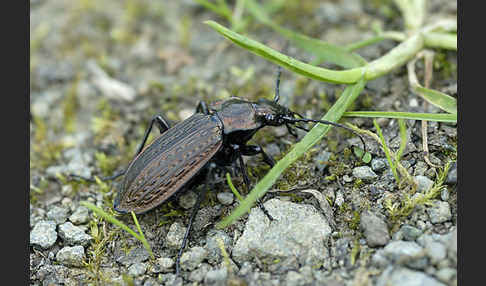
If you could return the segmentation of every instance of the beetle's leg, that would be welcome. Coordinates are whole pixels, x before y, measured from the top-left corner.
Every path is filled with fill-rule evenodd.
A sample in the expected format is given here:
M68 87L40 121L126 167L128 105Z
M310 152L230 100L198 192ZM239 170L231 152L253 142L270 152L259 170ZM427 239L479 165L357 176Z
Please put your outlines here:
M197 106L196 111L197 112L202 113L207 115L209 114L209 110L207 106L207 103L204 101L200 101Z
M276 164L275 163L274 159L265 152L263 148L259 145L243 145L245 146L241 146L241 154L247 156L252 156L254 155L261 154L265 163L272 167Z
M280 97L279 92L280 81L281 71L281 66L278 66L277 76L275 88L275 93L274 102L276 103L278 102Z
M235 148L238 153L237 154L243 178L245 184L247 189L249 190L250 185L250 181L247 174L246 167L244 164L244 163L241 151L239 148ZM268 218L271 221L275 220L273 218L268 212L265 208L264 206L258 198L256 202L258 206Z
M180 272L180 259L187 242L191 228L202 201L208 188L209 188L208 183L208 181L211 186L212 184L210 178L216 165L215 163L210 163L208 170L206 174L205 186L201 192L199 192L195 205L193 207L190 218L189 223L184 236L182 244L177 256L176 261L176 276L179 276Z
M162 116L158 115L153 117L148 128L146 129L143 141L142 142L135 155L135 156L139 154L143 149L148 138L149 134L152 129L153 125L156 124L160 131L160 133L163 133L169 129L170 127L169 123L162 117ZM125 174L127 170L126 168L125 170L118 172L111 176L98 178L102 181L106 181L115 179ZM70 174L70 177L81 179L91 182L95 182L97 180L90 178L88 178L73 174Z

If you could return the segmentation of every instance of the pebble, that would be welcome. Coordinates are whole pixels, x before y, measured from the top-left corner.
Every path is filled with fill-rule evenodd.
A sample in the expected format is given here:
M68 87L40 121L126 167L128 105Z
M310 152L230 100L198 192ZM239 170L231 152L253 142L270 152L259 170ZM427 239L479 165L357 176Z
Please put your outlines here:
M147 267L146 263L137 262L137 263L132 264L128 269L128 274L133 277L136 277L145 274Z
M204 248L197 246L196 246L187 251L182 254L180 261L181 268L185 270L193 270L200 265L201 262L205 259L206 259L208 252Z
M376 179L379 176L368 166L362 166L354 168L352 172L354 177L356 177L356 178L368 181Z
M139 263L148 260L148 259L150 255L148 251L142 246L140 246L133 249L127 254L126 255L124 251L120 251L121 255L118 255L115 259L117 262L127 266L131 265L135 263Z
M388 163L386 159L384 158L373 158L371 162L371 167L373 171L378 172L383 171L388 165Z
M228 276L227 269L225 268L221 268L219 269L213 270L209 270L206 274L204 280L205 284L208 285L227 285L223 282L225 282Z
M429 214L430 220L433 224L442 223L451 220L452 216L450 208L449 203L444 201L440 201L436 200L433 205L429 207L426 209L428 214Z
M74 224L78 224L76 225L88 223L90 217L89 216L89 209L83 206L79 206L69 218L69 220Z
M163 258L158 258L155 263L154 271L153 272L155 273L164 272L162 273L171 272L173 267L175 263L173 259L168 257L161 257Z
M419 192L423 193L431 189L434 183L432 180L425 176L419 175L417 176L415 176L418 186L417 187L417 192Z
M222 230L210 230L206 237L206 243L205 247L208 252L208 262L213 265L221 262L222 258L221 250L219 244L218 240L222 240L225 248L229 254L229 248L232 244L233 241L231 237Z
M388 244L384 249L384 255L390 260L395 263L401 264L405 264L409 265L424 257L425 255L423 248L415 242L409 241L404 241L398 240L400 241L393 241Z
M66 222L60 225L59 226L59 235L63 240L66 243L70 245L74 245L79 244L85 246L92 240L91 236L85 233L85 232L82 228L75 226L70 222Z
M56 255L56 260L64 265L69 266L75 266L79 267L83 266L83 262L86 258L85 254L84 247L80 245L76 245L76 246L69 247L71 246L66 246L59 250Z
M207 273L210 269L211 267L210 265L206 263L202 263L200 267L192 271L189 275L188 279L193 282L202 282L204 279Z
M404 240L409 241L415 241L422 233L422 231L412 226L408 225L403 225L400 230L402 234Z
M317 168L320 172L323 172L326 168L328 166L328 162L332 153L327 151L325 151L323 152L318 154L314 159L315 164Z
M221 192L217 194L217 198L220 203L224 205L230 205L232 204L234 200L234 196L233 193L227 192Z
M447 286L432 277L420 271L411 270L407 268L401 267L394 267L390 266L381 274L377 281L376 286L386 286L390 285L399 286Z
M446 183L452 185L457 183L457 163L455 162L451 164L446 180Z
M390 237L387 226L384 220L383 220L376 215L368 211L361 212L360 226L364 233L367 242L370 247L382 246L388 244Z
M170 227L166 237L166 242L168 247L177 249L181 247L184 236L186 229L182 224L175 222Z
M457 275L457 270L453 268L447 267L445 268L439 269L435 274L437 278L438 279L443 282L446 283L450 283Z
M67 219L68 214L68 210L64 208L57 206L53 206L47 213L47 217L48 219L53 221L57 224L61 224L65 222Z
M312 206L283 201L276 199L271 199L264 204L265 208L276 219L270 223L261 210L255 207L251 211L243 233L236 243L232 252L232 256L235 261L241 263L250 259L255 256L258 258L266 261L276 259L284 259L292 257L296 257L302 265L314 265L322 262L327 256L327 250L325 246L331 233L331 229L325 218Z
M34 227L30 233L30 244L40 247L44 249L47 249L54 245L57 239L56 223L52 221L39 221Z
M430 242L425 245L425 251L428 257L429 257L432 264L437 264L439 263L446 258L447 254L447 250L445 246L441 243L437 242Z
M179 197L178 202L181 207L187 210L188 209L192 209L192 208L195 204L197 200L197 195L195 192L191 191L187 191Z

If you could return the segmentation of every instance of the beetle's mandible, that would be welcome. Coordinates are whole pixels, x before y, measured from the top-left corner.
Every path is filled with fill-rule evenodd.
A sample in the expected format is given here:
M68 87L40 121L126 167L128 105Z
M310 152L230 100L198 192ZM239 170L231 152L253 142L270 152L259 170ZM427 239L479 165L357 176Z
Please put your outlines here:
M261 99L255 102L249 101L236 97L210 104L201 101L197 106L196 113L185 120L171 127L162 116L155 116L146 131L142 143L127 169L122 172L101 180L113 179L125 174L122 186L116 196L114 203L115 210L122 213L133 211L138 214L146 212L165 202L174 194L184 189L189 188L196 177L210 177L215 167L238 166L242 173L245 185L249 187L250 183L243 160L243 156L251 156L261 154L265 163L273 168L274 160L259 146L246 144L257 131L266 126L286 126L290 134L296 137L295 128L310 131L298 123L321 123L336 126L350 130L359 136L365 149L365 143L361 136L348 127L337 123L319 120L307 119L279 104L279 87L281 70L279 68L277 77L275 95L273 100ZM176 263L176 274L180 272L179 261L201 201L207 186L199 193L197 201L193 208L189 223ZM161 135L153 140L149 145L145 146L149 134L154 124L159 128ZM271 216L258 200L258 206L264 211L268 218L272 220ZM211 180L206 179L206 185Z

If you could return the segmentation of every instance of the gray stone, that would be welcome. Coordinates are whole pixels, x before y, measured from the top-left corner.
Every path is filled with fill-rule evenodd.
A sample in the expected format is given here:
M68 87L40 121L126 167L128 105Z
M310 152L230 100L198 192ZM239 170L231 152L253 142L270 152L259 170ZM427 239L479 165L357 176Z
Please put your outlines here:
M375 267L382 268L387 267L385 266L389 265L389 262L385 254L383 249L379 249L372 255L371 260L371 264L375 266Z
M451 220L452 216L449 204L448 202L440 201L436 200L434 204L426 209L428 214L429 214L430 220L433 224L442 223Z
M75 226L70 222L65 222L59 226L59 235L63 240L66 243L70 245L75 245L80 244L84 246L86 246L92 239L91 235L86 234L84 230L82 228Z
M233 259L237 262L242 262L250 259L255 256L261 260L270 262L276 259L285 259L291 257L297 257L300 263L304 265L308 264L313 265L321 263L327 256L327 250L325 246L331 232L331 228L325 218L312 205L301 205L290 202L286 202L276 199L271 199L265 203L265 207L275 220L271 222L267 219L261 210L257 208L253 208L250 213L243 235L239 238L232 252Z
M67 266L75 266L79 267L83 266L83 262L86 258L84 250L84 247L80 245L77 245L72 247L68 246L63 247L62 249L57 252L56 256L56 260L61 263Z
M403 225L400 230L402 234L404 240L409 241L413 241L417 239L422 233L422 231L412 226L408 225Z
M431 189L434 183L434 182L427 177L426 176L418 175L419 176L415 176L418 186L417 187L417 191L423 193Z
M202 263L200 267L194 270L190 273L188 278L190 281L197 282L202 282L204 279L207 273L210 269L212 267L206 263Z
M283 285L292 286L300 286L307 285L307 280L302 274L295 271L289 271L285 277L285 284Z
M30 244L40 247L44 249L47 249L54 245L57 239L56 223L52 221L39 221L34 227L30 233Z
M435 276L441 281L445 283L450 283L457 275L457 270L453 268L448 267L438 270L435 274Z
M374 171L368 166L361 166L353 169L352 174L353 172L353 176L359 179L369 181L376 179L378 177Z
M380 276L377 281L376 286L386 286L390 285L399 286L447 286L432 277L422 272L418 271L411 270L403 267L393 267L389 266Z
M427 255L430 259L432 264L437 264L447 257L447 250L445 246L441 243L437 242L430 242L432 243L427 243L425 247L425 251Z
M142 263L138 262L133 264L128 268L128 274L133 277L136 277L145 274L147 267L146 263Z
M89 209L83 206L79 206L69 218L70 221L74 224L78 225L87 223L89 220Z
M152 270L152 272L157 273L163 272L164 273L171 272L175 263L173 259L168 257L163 257L157 259L154 266Z
M409 265L424 257L425 255L423 248L415 242L407 241L391 241L384 249L384 255L390 260L395 263L400 264L405 264Z
M456 184L457 182L457 163L455 162L451 164L446 180L446 183L449 184Z
M135 263L139 263L148 260L148 259L150 255L148 251L142 246L140 246L133 249L127 254L126 255L124 251L119 252L122 254L115 258L117 262L127 266L131 265Z
M219 269L207 271L204 281L206 285L225 285L224 281L225 282L228 276L227 269L225 268L221 268Z
M373 158L371 162L371 167L373 171L378 172L383 171L388 165L388 163L386 159L384 158Z
M229 248L232 244L233 241L231 237L222 230L210 230L206 237L206 243L205 247L208 252L208 262L212 264L216 264L221 262L222 256L221 250L218 241L221 240L227 252L230 253Z
M47 213L47 217L48 219L53 221L57 224L61 224L65 222L67 219L68 214L68 210L64 208L57 206L53 206Z
M234 197L233 193L227 192L221 192L217 194L217 198L220 203L224 205L230 205L233 203Z
M192 209L192 208L195 204L197 199L197 195L195 192L191 191L188 191L186 192L180 196L178 202L181 207L187 210L188 209Z
M181 257L180 262L181 268L185 270L193 270L200 265L203 260L206 259L208 252L204 248L200 247L197 246L192 248L188 251L184 252Z
M330 152L325 151L323 152L318 154L314 159L314 161L318 170L321 172L325 170L328 165L328 162L332 153Z
M383 220L374 214L368 211L361 212L361 217L360 226L364 233L367 242L370 247L382 246L387 244L390 239L390 235L389 235L387 226L384 220Z
M457 227L455 230L447 235L446 248L447 246L448 257L455 263L457 263Z
M183 239L186 229L182 224L175 222L170 227L166 237L166 242L168 247L177 249L181 247Z

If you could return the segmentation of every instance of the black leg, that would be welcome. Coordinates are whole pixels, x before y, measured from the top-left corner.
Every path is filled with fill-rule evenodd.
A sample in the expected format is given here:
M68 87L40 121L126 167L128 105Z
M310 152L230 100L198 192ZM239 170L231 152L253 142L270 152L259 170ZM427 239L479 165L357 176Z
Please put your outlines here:
M250 190L250 181L248 177L248 175L246 171L246 167L244 164L244 163L241 151L238 147L236 150L238 153L238 157L239 163L243 178L245 184L248 191ZM263 212L268 218L271 221L275 220L273 218L268 212L265 208L264 206L258 198L257 201L256 200L257 205Z
M153 117L150 123L148 128L146 129L143 140L135 155L135 156L139 154L143 149L154 124L157 124L157 128L158 127L161 134L168 130L170 127L169 123L162 117L162 116L158 115ZM98 178L102 181L106 181L115 179L125 174L127 170L126 169L109 177L104 177ZM90 178L88 178L73 174L70 174L70 177L75 178L82 179L90 182L94 182L97 180Z
M207 106L207 103L204 101L200 101L197 106L196 111L197 112L199 112L207 115L209 114L209 110Z
M202 201L208 188L208 184L211 185L213 184L210 178L216 165L214 163L210 163L206 176L205 185L203 189L198 195L195 205L193 207L190 218L189 224L185 233L182 244L177 256L176 261L176 276L179 276L180 272L180 259L182 255L184 249L187 243L191 228Z
M259 145L258 146L252 145L246 145L240 147L241 151L241 154L247 156L252 156L254 155L261 154L265 163L272 167L275 165L275 161L272 157L265 153L264 149Z
M280 79L281 73L281 66L278 66L277 79L276 78L275 93L274 102L278 103L280 95L279 94Z

